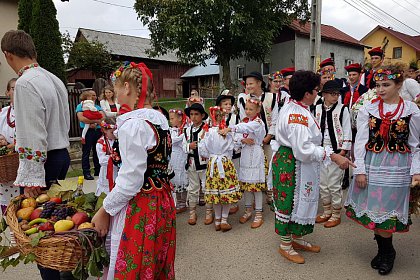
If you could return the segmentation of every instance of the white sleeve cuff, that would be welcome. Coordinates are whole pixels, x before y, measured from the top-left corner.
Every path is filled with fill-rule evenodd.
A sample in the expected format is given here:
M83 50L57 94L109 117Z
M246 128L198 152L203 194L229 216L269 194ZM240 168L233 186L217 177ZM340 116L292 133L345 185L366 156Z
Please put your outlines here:
M14 185L21 187L41 187L46 188L45 175L44 162L40 161L39 162L32 160L22 159L22 157L19 161L19 166L17 176Z
M366 174L366 171L364 159L356 159L354 163L356 166L357 167L353 169L353 174L357 175L362 174Z
M323 163L325 167L330 165L332 163L331 156L334 152L332 148L333 147L327 146L324 147L324 152Z

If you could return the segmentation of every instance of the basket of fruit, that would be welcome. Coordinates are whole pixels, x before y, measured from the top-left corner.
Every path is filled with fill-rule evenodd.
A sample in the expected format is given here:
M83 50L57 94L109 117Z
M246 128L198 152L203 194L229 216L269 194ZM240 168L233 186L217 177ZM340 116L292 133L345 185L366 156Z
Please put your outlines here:
M14 152L13 149L10 149L6 146L4 146L0 148L0 183L7 183L16 179L17 172L19 164L19 160L18 153Z
M96 276L101 276L104 265L107 265L108 257L103 241L98 235L89 221L94 212L97 199L92 192L65 202L59 197L50 198L47 194L42 194L36 198L26 198L22 196L17 197L9 204L6 214L6 220L10 229L14 234L19 251L24 255L32 254L35 261L41 266L62 271L71 271L79 279L86 279L87 275ZM83 206L89 205L88 211L84 211ZM95 204L92 205L93 199Z

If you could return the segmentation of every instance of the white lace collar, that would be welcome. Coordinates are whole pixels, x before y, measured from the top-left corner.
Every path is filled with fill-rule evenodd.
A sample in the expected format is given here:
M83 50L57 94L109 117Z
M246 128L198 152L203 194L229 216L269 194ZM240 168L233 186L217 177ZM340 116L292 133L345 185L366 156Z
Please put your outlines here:
M133 111L126 113L122 115L117 118L117 127L121 127L127 120L132 119L140 119L147 120L156 125L160 125L162 129L167 130L169 129L168 121L163 114L158 111L153 109L143 108L141 109L137 109Z

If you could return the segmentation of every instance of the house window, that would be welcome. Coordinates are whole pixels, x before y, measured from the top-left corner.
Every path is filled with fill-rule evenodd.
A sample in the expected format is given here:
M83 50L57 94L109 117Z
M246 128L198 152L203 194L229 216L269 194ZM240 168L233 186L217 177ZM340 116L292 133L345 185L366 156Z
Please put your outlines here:
M349 59L345 59L345 66L347 66L351 64L353 64L353 60Z
M270 64L269 62L265 62L261 64L261 69L262 75L269 75L270 73Z
M238 80L242 80L245 74L245 67L243 66L237 66L237 78Z
M393 59L398 59L402 58L402 47L394 47L393 50Z

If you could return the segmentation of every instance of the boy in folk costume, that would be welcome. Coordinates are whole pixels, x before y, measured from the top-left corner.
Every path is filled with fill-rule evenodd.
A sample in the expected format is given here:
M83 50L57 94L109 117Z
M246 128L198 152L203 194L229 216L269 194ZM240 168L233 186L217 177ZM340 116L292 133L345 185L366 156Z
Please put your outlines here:
M274 137L275 125L279 111L278 106L278 93L265 92L266 85L260 72L252 72L243 78L244 83L245 81L247 94L242 94L238 96L238 104L240 119L246 118L245 107L247 100L253 97L259 99L261 102L261 109L259 113L265 129L265 136L263 140L263 145L264 153L267 163L272 157L273 152L270 143ZM270 204L272 200L268 192L267 201ZM267 170L268 172L268 165Z
M174 185L174 189L176 194L176 201L177 213L181 213L187 211L187 207L186 203L187 197L188 179L187 172L185 168L187 161L187 155L183 149L184 127L186 127L187 121L187 117L183 111L178 109L169 109L169 118L171 126L170 130L172 142L172 150L170 164L174 170L175 176L171 179L171 183Z
M255 196L255 215L254 220L251 225L251 228L258 228L263 224L262 207L262 191L267 190L265 167L265 157L262 145L265 134L264 124L258 115L261 110L262 103L257 97L252 97L246 101L246 113L247 117L243 119L243 122L232 127L229 127L222 131L223 135L231 131L242 136L240 142L242 145L239 174L239 179L242 191L244 191L245 201L245 212L239 221L243 224L247 222L252 217L252 209L253 199Z
M207 204L212 204L215 212L215 227L216 231L222 230L223 232L228 231L233 227L227 221L232 202L235 203L240 199L241 195L236 170L231 159L233 153L234 145L233 135L220 135L224 128L226 128L225 113L220 107L216 106L210 108L210 113L213 125L209 130L204 139L199 143L200 155L210 159L207 166L206 179L205 199Z
M97 183L97 187L95 195L99 196L103 193L108 194L114 186L115 179L118 173L118 167L114 165L111 155L113 152L113 146L116 138L114 134L116 127L114 119L108 119L101 123L101 127L103 135L98 141L96 145L96 149L99 161L99 163L101 166Z
M368 88L362 84L360 80L362 68L360 64L356 63L344 67L347 72L348 78L348 83L345 87L341 89L342 95L342 101L344 105L350 108L355 104L359 97L368 91Z
M334 79L325 84L322 91L323 97L323 103L316 106L315 110L316 122L320 125L322 136L322 141L321 145L324 147L328 146L332 148L335 153L345 156L351 148L352 135L351 130L351 125L349 112L347 107L337 102L340 96L340 85ZM329 165L321 167L320 184L320 193L324 211L322 215L318 215L316 219L317 224L325 222L324 227L329 228L337 226L341 223L342 193L342 188L341 186L344 173L337 164L333 163Z
M216 100L216 106L221 107L227 127L232 127L240 122L239 115L234 113L232 109L235 102L234 96L230 95L228 90L224 90L220 96ZM232 158L236 171L238 171L240 167L240 151L234 148ZM233 203L229 213L234 215L240 209L237 203Z
M350 162L348 159L334 153L330 146L321 147L322 135L317 122L309 110L309 106L313 104L319 89L320 77L311 71L297 71L290 81L291 101L286 104L280 112L276 127L276 139L280 146L273 160L272 166L273 170L274 197L275 213L275 225L276 233L280 235L281 241L279 252L284 258L296 263L305 263L304 258L294 250L296 249L319 253L321 247L311 244L303 239L304 235L310 234L313 230L318 206L319 170L321 162L328 164L333 161L343 169L347 168Z
M188 222L191 225L195 225L197 221L196 207L199 197L200 188L204 188L206 177L207 159L200 155L199 146L198 144L203 140L208 129L208 125L203 122L209 117L200 103L193 103L192 105L184 110L185 114L190 118L192 125L184 130L183 146L184 152L188 154L186 167L189 181L188 192L188 202L190 210ZM213 211L209 205L206 211L205 224L208 225L213 222Z
M371 49L368 53L370 55L371 59L371 66L372 68L368 70L362 75L361 82L364 85L369 89L374 89L376 85L376 83L374 79L374 76L377 70L382 66L384 59L384 52L381 47L376 47Z
M290 95L289 84L291 78L295 72L295 67L289 67L281 70L280 73L282 76L282 84L280 90L281 91L286 93Z

